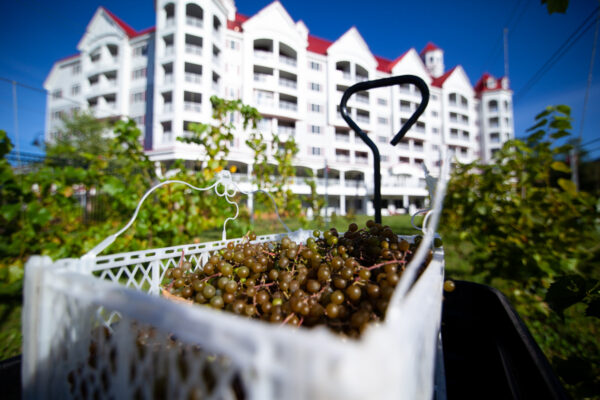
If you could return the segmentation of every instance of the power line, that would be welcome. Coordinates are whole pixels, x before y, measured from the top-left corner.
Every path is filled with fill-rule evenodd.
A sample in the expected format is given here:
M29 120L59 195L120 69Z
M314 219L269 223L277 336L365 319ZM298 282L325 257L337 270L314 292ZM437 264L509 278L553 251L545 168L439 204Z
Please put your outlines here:
M530 90L554 65L557 61L561 59L572 46L593 26L593 22L589 23L596 13L600 8L598 6L575 30L567 39L538 70L520 90L514 97L516 100L520 98Z
M595 142L600 141L600 138L595 138L597 139L594 139L588 142L581 144L581 146L586 146Z
M495 43L484 64L484 71L493 59L497 52L500 44L503 38L503 32L498 37ZM504 25L504 27L509 27L518 8L521 3L521 0L518 0L511 12L507 21Z
M52 95L46 89L42 89L14 80L4 77L0 77L0 81L4 81L12 84L14 82L15 85L37 92L41 93L47 96ZM61 96L60 98L69 102L76 105L84 107L90 107L88 103L84 101L79 101L65 96ZM108 109L104 109L96 108L96 110L101 111L106 113L110 116L118 116L119 114L114 110Z

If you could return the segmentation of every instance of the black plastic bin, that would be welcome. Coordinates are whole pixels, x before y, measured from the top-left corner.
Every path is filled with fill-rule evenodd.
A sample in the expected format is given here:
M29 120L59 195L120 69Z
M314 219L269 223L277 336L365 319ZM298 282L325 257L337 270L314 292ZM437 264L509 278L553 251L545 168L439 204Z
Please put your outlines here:
M505 297L498 290L484 285L463 281L455 281L456 287L454 291L444 293L442 324L442 333L447 399L567 399L568 397L546 358L521 319Z

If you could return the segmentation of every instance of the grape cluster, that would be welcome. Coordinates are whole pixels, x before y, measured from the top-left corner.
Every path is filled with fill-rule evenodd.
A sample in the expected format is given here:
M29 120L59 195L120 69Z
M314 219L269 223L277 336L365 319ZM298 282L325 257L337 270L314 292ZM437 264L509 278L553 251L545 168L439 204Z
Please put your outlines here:
M204 265L195 270L190 262L182 259L179 266L167 270L168 283L165 289L167 295L180 297L188 301L275 323L309 327L323 324L336 332L351 337L358 337L368 323L380 321L384 318L389 301L405 267L409 263L419 241L419 236L412 244L399 238L389 227L368 220L365 228L360 229L355 223L350 224L347 231L341 236L335 228L324 232L314 231L313 236L302 245L285 236L280 242L254 243L256 236L252 231L239 243L229 242L226 248L212 254ZM428 264L431 258L430 253L422 269Z

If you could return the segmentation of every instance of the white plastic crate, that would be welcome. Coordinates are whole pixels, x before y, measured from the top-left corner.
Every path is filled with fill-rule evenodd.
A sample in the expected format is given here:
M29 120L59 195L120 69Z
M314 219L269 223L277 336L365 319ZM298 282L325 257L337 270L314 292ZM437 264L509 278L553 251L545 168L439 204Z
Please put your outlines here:
M440 326L444 267L443 249L435 249L432 261L413 285L418 268L429 249L422 245L405 271L390 302L385 322L367 328L360 340L343 339L325 328L307 329L276 325L201 306L177 303L159 296L160 283L167 268L176 265L183 250L196 268L206 262L210 252L224 248L229 240L77 259L65 259L54 262L47 257L33 257L26 266L23 329L24 344L22 377L24 398L99 398L324 399L431 399L434 391L434 370ZM438 213L430 214L432 220L421 243L431 243ZM295 241L304 241L311 233L307 231L297 231L290 235ZM440 210L444 186L438 188L433 210ZM284 234L258 237L257 241L279 240Z

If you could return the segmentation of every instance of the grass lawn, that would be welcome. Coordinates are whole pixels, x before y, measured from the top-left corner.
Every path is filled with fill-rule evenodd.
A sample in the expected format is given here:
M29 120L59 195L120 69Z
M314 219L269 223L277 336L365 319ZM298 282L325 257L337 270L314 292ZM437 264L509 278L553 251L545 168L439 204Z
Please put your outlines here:
M22 342L21 329L21 315L22 305L20 300L0 298L0 359L5 359L20 354ZM469 251L469 247L457 242L450 241L445 244L447 270L451 274L456 273L458 278L468 274L469 268L463 263L465 251ZM396 234L407 235L412 235L420 233L410 225L410 216L404 215L398 215L389 217L383 217L383 223L390 226ZM285 232L285 230L278 220L266 219L256 219L253 228L257 235ZM365 226L366 221L373 218L363 215L358 215L349 219L345 217L333 217L328 227L335 227L341 232L346 231L349 223L356 222L360 227ZM203 233L199 238L203 241L220 240L222 229L214 229ZM298 219L285 219L286 224L294 231L302 227ZM322 230L327 228L323 225L309 223L305 228Z

